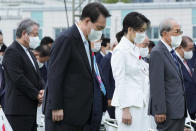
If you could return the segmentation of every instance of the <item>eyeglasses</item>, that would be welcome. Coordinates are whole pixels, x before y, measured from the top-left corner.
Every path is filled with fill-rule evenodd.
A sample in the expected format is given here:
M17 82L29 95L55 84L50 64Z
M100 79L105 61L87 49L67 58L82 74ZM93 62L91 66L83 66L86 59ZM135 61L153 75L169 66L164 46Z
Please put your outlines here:
M183 34L183 31L179 30L175 30L174 33L179 34Z

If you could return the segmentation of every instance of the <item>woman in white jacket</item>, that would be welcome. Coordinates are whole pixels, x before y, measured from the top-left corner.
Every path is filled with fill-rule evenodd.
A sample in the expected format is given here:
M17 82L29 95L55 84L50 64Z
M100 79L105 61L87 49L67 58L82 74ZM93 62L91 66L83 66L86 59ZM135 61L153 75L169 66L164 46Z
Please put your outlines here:
M132 12L125 17L123 21L123 27L122 31L117 34L117 40L120 41L116 47L112 55L111 64L116 87L114 93L112 101L112 105L116 107L116 116L118 123L118 127L119 125L118 131L148 131L151 126L151 118L148 114L149 87L149 73L148 64L141 58L147 56L149 51L147 45L141 44L137 44L143 42L146 37L145 31L146 31L150 24L150 22L145 16L141 14L136 12Z

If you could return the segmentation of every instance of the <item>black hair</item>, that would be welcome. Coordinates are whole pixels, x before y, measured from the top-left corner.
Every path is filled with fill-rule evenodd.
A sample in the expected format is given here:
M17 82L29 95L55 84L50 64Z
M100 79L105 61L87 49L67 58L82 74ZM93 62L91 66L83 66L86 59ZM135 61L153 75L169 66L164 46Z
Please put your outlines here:
M101 13L104 17L108 17L111 16L108 10L100 3L96 2L92 2L92 3L87 4L84 8L80 17L80 20L82 20L88 17L89 17L92 23L95 23L100 15Z
M140 13L136 12L130 12L132 13L128 13L125 17L123 21L123 28L121 32L120 30L120 32L116 34L117 41L120 42L121 39L123 35L124 35L128 32L128 28L130 27L134 29L135 30L141 29L140 28L146 23L148 28L150 25L150 20L145 17L145 16Z
M152 41L149 41L148 49L149 48L153 48L155 45L156 44Z
M51 48L47 45L41 45L39 46L35 49L38 53L39 51L39 57L45 57L50 56L50 52Z
M2 31L0 29L0 35L3 35Z
M103 38L102 41L101 46L102 46L106 47L108 42L109 44L110 42L110 38Z
M186 48L187 46L187 41L189 41L193 42L193 41L190 37L186 36L182 36L181 47Z
M54 41L51 37L47 36L46 36L43 38L42 39L40 43L40 45L47 45L54 42Z

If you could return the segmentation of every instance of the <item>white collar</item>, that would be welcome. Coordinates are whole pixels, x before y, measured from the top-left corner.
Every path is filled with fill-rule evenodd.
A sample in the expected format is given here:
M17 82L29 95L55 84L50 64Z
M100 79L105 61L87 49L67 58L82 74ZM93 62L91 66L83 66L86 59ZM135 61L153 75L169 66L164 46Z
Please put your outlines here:
M122 41L124 41L128 47L132 48L132 50L135 46L133 43L124 36L123 36L121 40Z
M161 42L165 45L169 52L173 51L172 50L172 49L161 37Z
M86 42L87 41L85 37L83 32L82 31L79 27L77 23L75 23L77 28L78 28L78 30L81 36L83 42Z
M25 51L29 50L19 42L16 40L19 44L24 50Z
M183 64L184 60L176 50L175 52L178 57L182 62Z
M100 52L100 53L104 58L105 54L101 51Z

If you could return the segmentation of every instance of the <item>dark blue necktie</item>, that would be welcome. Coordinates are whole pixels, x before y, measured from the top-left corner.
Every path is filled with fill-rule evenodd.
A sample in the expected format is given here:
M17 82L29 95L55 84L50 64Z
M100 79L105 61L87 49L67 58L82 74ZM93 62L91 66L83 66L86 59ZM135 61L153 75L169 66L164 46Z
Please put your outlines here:
M178 61L177 56L174 50L172 48L172 51L170 52L172 55L175 63L178 69L180 70L180 66Z

